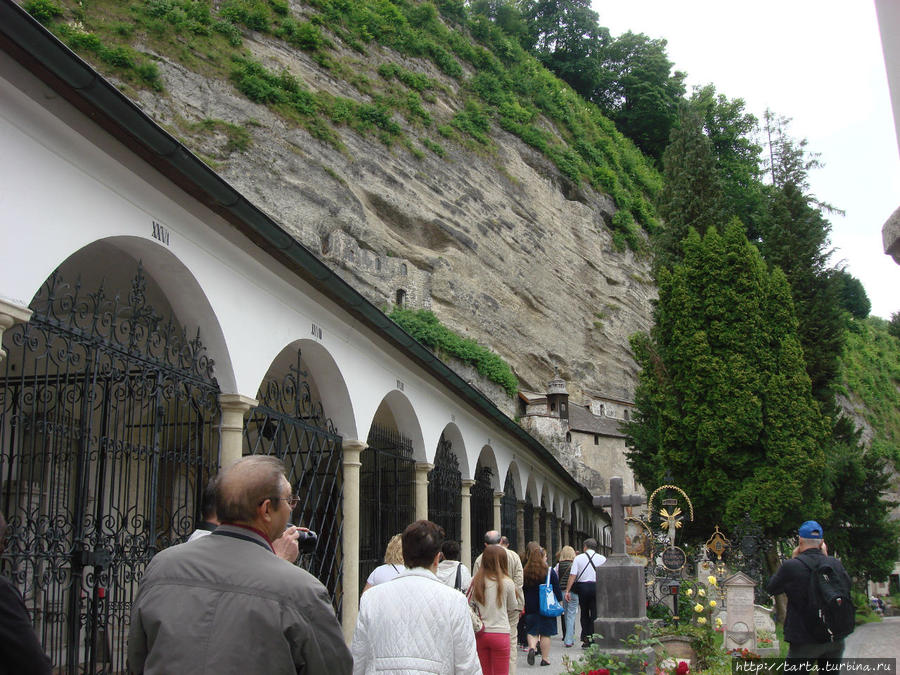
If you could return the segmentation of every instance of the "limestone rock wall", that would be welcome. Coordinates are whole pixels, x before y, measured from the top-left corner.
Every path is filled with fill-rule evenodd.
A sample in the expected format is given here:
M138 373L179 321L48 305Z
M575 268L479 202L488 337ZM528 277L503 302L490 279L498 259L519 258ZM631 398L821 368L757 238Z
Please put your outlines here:
M448 327L492 348L511 364L523 388L540 389L558 371L576 397L585 389L624 399L632 398L637 371L627 344L629 334L650 329L653 289L647 260L615 249L607 224L615 211L608 196L571 183L543 156L498 128L493 129L494 150L474 152L425 129L407 129L411 138L433 137L448 151L444 159L428 152L421 160L401 146L387 147L371 136L365 138L348 129L339 130L346 149L336 149L238 93L229 82L208 79L159 54L159 65L167 95L138 91L139 104L201 156L209 158L215 169L377 305L386 308L402 297L407 306L431 308ZM244 40L254 57L273 69L286 69L314 89L324 89L341 96L361 96L349 85L332 77L306 55L256 35ZM191 132L191 123L210 118L247 127L252 145L246 152L228 151L224 134ZM378 64L390 60L420 71L426 66L374 48L358 68L373 78ZM458 102L449 94L428 105L436 119L449 119ZM433 70L426 72L453 92L459 84Z

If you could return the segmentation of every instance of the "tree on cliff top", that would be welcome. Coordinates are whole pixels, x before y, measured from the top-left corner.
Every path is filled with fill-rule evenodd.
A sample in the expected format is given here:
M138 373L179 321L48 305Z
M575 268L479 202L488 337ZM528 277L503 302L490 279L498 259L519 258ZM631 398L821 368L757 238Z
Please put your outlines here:
M697 230L702 236L711 227L715 227L724 221L723 195L711 141L704 132L701 118L692 107L682 103L680 107L678 124L672 131L670 142L662 156L664 185L657 211L665 223L657 242L657 261L660 265L669 266L681 260L683 252L681 247L689 228Z
M755 247L748 242L739 223L732 223L721 234L713 227L702 238L692 229L683 244L685 258L671 270L661 269L656 323L650 335L636 335L631 343L641 370L636 396L637 418L626 426L629 446L628 460L639 481L646 486L659 485L667 471L692 498L698 519L692 530L705 536L715 524L735 525L747 511L771 538L784 536L796 528L798 512L809 518L825 518L830 510L821 495L826 458L822 449L828 428L812 395L801 348L788 284L780 270L769 271Z

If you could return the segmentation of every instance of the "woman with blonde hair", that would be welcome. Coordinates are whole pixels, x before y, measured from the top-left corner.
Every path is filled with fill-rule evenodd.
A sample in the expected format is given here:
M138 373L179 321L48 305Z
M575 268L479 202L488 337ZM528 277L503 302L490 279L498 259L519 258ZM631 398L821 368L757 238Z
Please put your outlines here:
M542 548L538 547L531 550L527 563L524 568L524 585L526 629L529 649L527 659L529 665L534 665L536 649L540 641L541 657L541 666L548 666L551 643L551 637L557 634L556 618L543 616L540 612L539 586L546 582L549 569L550 584L558 601L562 599L557 573L548 567L546 551Z
M568 601L563 598L562 604L565 610L562 616L564 623L564 646L568 648L573 646L574 642L574 629L578 606L578 598L575 596ZM576 552L573 547L567 545L562 548L558 554L558 562L554 569L558 575L560 588L565 588Z
M484 624L484 631L476 635L476 646L483 673L487 675L508 675L510 660L510 630L518 618L518 606L515 585L508 573L508 557L505 549L498 545L488 545L483 552L481 564L470 585L468 597L478 611Z
M391 538L386 547L383 564L375 568L366 580L366 584L362 592L364 592L373 586L389 581L397 576L407 568L403 565L402 544L401 534L398 533Z

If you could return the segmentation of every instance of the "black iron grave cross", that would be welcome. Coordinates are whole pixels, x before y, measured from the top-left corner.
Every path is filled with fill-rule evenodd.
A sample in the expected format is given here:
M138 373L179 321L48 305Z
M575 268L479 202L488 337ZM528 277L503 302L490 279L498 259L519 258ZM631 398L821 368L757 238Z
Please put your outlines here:
M623 481L621 477L616 476L610 478L610 494L593 497L593 506L610 507L612 523L612 553L625 555L624 506L638 506L644 502L644 498L639 494L623 495Z

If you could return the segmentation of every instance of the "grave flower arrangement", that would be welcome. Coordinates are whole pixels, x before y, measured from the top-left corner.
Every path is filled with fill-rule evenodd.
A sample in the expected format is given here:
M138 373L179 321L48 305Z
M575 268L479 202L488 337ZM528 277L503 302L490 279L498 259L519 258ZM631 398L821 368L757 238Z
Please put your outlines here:
M659 642L645 632L636 631L634 634L623 640L625 647L631 650L631 654L627 654L621 657L603 653L599 645L593 644L585 649L580 659L573 660L564 654L562 661L568 675L630 675L635 672L640 672L647 668L648 664L643 653L644 648L655 646Z
M720 632L722 622L714 616L719 603L715 576L710 576L707 581L709 585L691 580L682 580L679 592L677 617L672 617L671 623L656 629L654 633L661 637L667 635L683 635L691 638L691 646L697 658L696 667L705 670L722 660L722 654L717 645L716 632Z

